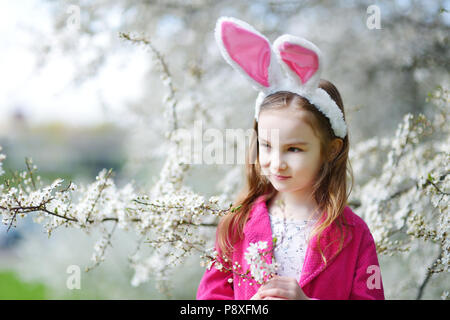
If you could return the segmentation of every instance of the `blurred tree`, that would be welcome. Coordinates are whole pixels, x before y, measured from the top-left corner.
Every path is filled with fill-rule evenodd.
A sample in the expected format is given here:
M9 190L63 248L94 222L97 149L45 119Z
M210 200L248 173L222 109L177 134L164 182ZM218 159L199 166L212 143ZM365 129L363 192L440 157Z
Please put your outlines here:
M449 71L448 36L449 32L448 1L379 1L381 29L369 29L366 24L370 1L213 1L207 0L185 1L104 1L98 2L79 1L80 27L77 31L68 25L70 1L47 1L53 17L53 31L49 34L36 34L37 43L34 48L40 57L38 67L51 62L52 54L62 52L72 59L77 71L73 84L81 84L99 73L108 60L120 57L125 65L130 43L141 44L149 53L149 64L140 99L129 103L125 113L116 116L130 129L126 137L128 160L124 171L120 173L119 180L137 179L146 191L151 184L153 192L160 195L188 185L205 195L225 194L224 201L232 199L242 180L239 171L226 166L193 165L188 176L184 172L185 168L170 157L174 143L168 143L165 134L176 128L192 128L198 119L211 128L249 128L252 118L255 92L223 62L213 38L213 29L218 16L229 15L247 21L272 40L283 33L290 33L305 37L318 45L324 53L326 66L323 76L335 83L343 95L354 153L356 186L353 203L373 228L379 250L385 253L397 253L410 246L411 253L404 256L432 266L424 276L422 272L427 266L407 271L414 275L413 282L409 278L391 290L393 297L420 297L433 272L441 270L448 272L448 242L446 234L447 221L425 228L418 213L430 200L433 206L425 220L433 221L432 217L448 217L448 208L443 208L435 198L447 195L448 180L445 166L442 172L438 170L447 153L441 145L448 146L448 127L439 127L438 120L447 104L437 110L425 98L439 83L447 88ZM432 126L443 134L418 142L410 135L422 137L426 121L418 113L428 113L435 121ZM126 202L135 194L127 189L116 189L103 171L98 180L111 188L111 193ZM432 295L435 299L449 285L443 281ZM422 252L416 239L429 241L430 247ZM165 189L164 179L175 179L173 189ZM398 261L388 272L392 276L401 269ZM96 247L96 252L108 245L107 236ZM440 97L448 103L448 94L444 88ZM102 102L107 113L113 113L106 101ZM438 258L432 257L433 265L429 262L432 249ZM142 268L141 280L148 276ZM422 180L429 173L432 180ZM187 192L197 202L196 194ZM159 174L160 181L150 180ZM392 178L395 171L399 174L398 179ZM123 82L124 91L131 89ZM401 189L406 180L411 184ZM227 149L235 149L235 145L227 145ZM92 183L98 189L102 184ZM402 241L396 242L399 234ZM158 66L158 73L152 71ZM161 121L165 114L167 121Z

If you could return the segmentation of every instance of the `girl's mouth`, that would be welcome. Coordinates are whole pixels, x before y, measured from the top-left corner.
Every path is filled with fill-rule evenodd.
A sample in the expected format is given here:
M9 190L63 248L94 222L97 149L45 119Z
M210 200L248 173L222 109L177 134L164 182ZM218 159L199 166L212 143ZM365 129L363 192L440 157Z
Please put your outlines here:
M289 176L284 176L278 175L274 175L275 178L279 180L285 180L291 177Z

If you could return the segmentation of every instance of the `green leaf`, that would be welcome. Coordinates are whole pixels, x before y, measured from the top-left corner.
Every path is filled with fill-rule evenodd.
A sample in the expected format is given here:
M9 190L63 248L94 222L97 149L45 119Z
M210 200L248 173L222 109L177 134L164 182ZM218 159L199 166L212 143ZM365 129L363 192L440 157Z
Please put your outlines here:
M243 206L241 205L239 205L239 206L232 209L231 208L231 212L234 212Z

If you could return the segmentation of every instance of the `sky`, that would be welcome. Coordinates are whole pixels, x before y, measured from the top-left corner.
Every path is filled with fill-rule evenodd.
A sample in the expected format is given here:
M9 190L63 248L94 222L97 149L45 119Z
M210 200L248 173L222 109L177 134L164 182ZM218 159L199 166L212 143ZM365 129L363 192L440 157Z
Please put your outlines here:
M99 75L85 82L79 87L75 87L71 83L75 70L74 64L70 57L65 56L57 52L51 54L50 63L38 71L35 70L36 56L32 48L36 43L35 35L28 30L38 31L46 35L52 36L52 23L49 9L45 2L37 0L29 1L0 1L0 69L0 124L5 124L13 113L17 110L24 114L29 123L38 124L57 121L76 126L92 125L108 120L121 119L118 115L123 111L124 101L132 100L140 96L142 88L142 78L149 62L149 54L139 47L133 46L123 46L129 48L109 57L105 66ZM108 115L99 101L99 96L108 107ZM105 41L105 36L100 34L93 41ZM110 23L114 24L117 17L112 16Z

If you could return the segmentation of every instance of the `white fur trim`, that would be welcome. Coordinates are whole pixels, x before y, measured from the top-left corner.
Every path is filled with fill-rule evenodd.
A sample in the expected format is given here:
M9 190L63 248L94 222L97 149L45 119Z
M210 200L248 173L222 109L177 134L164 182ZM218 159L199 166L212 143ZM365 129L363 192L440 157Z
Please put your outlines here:
M306 98L320 110L330 121L331 126L336 136L343 138L345 138L347 131L347 127L342 112L333 99L329 96L327 92L321 88L317 88L312 95L307 94L305 98Z
M336 136L343 138L347 135L347 126L344 120L343 114L342 112L333 99L329 96L327 92L321 88L317 88L311 95L311 92L307 93L298 88L286 87L281 87L276 90L267 94L260 92L257 99L255 109L255 117L256 121L258 121L260 110L261 103L263 102L264 98L273 93L281 91L287 91L295 93L305 98L319 110L323 114L327 117L330 121L331 126Z
M255 107L255 119L257 123L258 121L259 114L260 110L260 107L264 99L267 95L262 92L260 92L256 100Z

